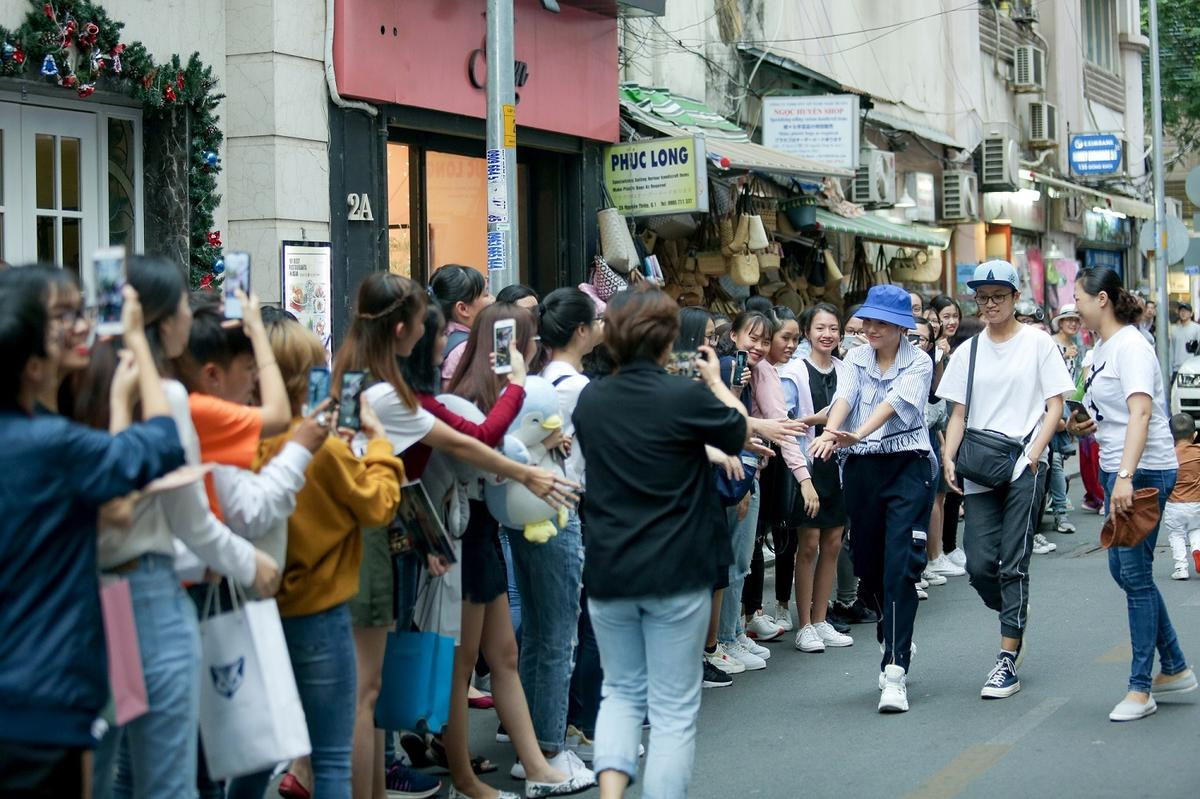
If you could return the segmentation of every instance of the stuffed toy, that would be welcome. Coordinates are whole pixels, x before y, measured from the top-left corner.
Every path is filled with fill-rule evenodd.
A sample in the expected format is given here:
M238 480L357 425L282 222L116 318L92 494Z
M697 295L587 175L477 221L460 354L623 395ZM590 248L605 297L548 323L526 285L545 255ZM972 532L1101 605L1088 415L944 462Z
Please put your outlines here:
M525 388L526 395L521 409L508 430L501 448L502 454L516 462L543 468L563 478L561 459L556 450L562 439L562 419L560 415L557 391L550 382L540 377L531 376L526 379ZM536 543L545 543L567 524L568 513L565 508L555 509L518 482L489 476L485 485L485 497L489 511L502 526L522 530L526 539Z
M480 499L479 479L491 477L470 464L435 449L432 453L422 477L422 481L433 505L444 512L444 523L448 533L456 539L462 536L466 528L469 515L468 499ZM484 414L470 400L451 394L437 395L437 400L458 416L481 425L485 420Z

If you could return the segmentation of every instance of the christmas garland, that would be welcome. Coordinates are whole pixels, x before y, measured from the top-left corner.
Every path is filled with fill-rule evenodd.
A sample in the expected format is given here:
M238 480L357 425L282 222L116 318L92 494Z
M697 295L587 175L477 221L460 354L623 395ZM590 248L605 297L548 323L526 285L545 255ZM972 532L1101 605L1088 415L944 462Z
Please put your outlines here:
M215 110L223 95L212 93L217 80L194 52L185 64L174 54L169 63L156 64L142 43L119 40L124 23L113 21L100 5L84 0L61 0L43 3L31 0L31 8L21 26L11 31L0 26L0 76L28 77L52 83L84 100L99 87L129 95L143 103L145 119L161 118L181 109L187 113L190 133L188 160L190 282L193 289L204 289L219 283L224 269L219 231L213 230L213 211L221 199L215 192L220 163L218 151L222 139Z

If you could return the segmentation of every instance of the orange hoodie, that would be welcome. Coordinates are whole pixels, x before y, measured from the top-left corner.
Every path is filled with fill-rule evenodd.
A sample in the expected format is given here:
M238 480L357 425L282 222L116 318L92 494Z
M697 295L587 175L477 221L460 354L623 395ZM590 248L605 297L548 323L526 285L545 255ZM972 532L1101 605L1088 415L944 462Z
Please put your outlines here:
M276 596L281 617L309 615L326 610L350 599L358 593L362 545L360 529L384 526L392 521L400 503L400 487L405 479L402 461L393 455L391 443L385 438L371 440L361 461L341 438L330 437L314 456L305 473L305 484L296 497L296 508L288 522L287 556L280 588ZM290 431L261 442L255 464L256 469L271 460L291 437Z

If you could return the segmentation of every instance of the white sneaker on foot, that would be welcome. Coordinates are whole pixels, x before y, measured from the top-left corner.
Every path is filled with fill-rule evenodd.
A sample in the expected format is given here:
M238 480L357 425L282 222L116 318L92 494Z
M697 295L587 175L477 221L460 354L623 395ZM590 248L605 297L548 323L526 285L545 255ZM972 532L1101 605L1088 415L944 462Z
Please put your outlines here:
M1067 534L1076 533L1076 527L1069 521L1065 514L1060 514L1055 517L1055 528L1058 533Z
M736 641L731 644L724 645L727 654L736 661L741 663L747 671L766 669L766 660L754 654L739 642Z
M848 647L853 645L853 638L849 635L843 634L839 632L827 621L823 621L812 625L823 644L828 647Z
M771 658L771 650L758 644L748 637L743 633L738 637L737 641L751 653L765 660Z
M955 565L965 570L966 560L966 555L964 550L960 548L956 548L948 553L943 554L945 558Z
M956 576L962 576L966 574L966 569L952 560L944 553L928 564L927 570L947 577Z
M784 633L782 627L771 618L758 611L746 625L746 633L748 637L760 641L772 641L781 637Z
M777 601L776 602L771 616L776 624L780 626L785 633L794 630L794 625L790 608L783 605Z
M930 584L928 580L923 578L916 584L917 588L923 590L928 588Z
M1176 580L1190 580L1190 574L1189 569L1186 563L1179 563L1177 562L1171 575L1171 579Z
M946 584L947 578L943 575L937 572L931 571L927 566L922 575L923 581L928 583L929 586L940 586Z
M1057 550L1057 544L1048 541L1043 534L1038 533L1033 536L1033 545L1032 550L1034 554L1047 554Z
M884 683L877 710L881 713L890 713L907 712L909 708L906 687L906 674L904 669L897 665L890 664L884 667L883 673Z
M809 653L821 653L825 652L825 644L820 635L817 631L814 626L810 624L803 627L797 634L795 644L795 648L801 651Z
M919 600L928 600L928 593L917 583L916 592Z
M714 652L710 653L706 651L704 654L705 659L714 667L727 674L736 674L744 672L747 668L727 653L722 644L718 643Z
M1139 720L1155 713L1157 709L1157 705L1152 693L1145 704L1128 699L1124 699L1116 705L1109 715L1111 721L1119 722Z

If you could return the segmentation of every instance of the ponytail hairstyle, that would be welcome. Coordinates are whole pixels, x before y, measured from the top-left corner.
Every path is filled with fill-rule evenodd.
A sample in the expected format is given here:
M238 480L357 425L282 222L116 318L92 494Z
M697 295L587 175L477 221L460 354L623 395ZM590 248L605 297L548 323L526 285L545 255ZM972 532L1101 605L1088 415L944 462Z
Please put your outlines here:
M1142 317L1143 309L1136 297L1124 287L1118 273L1109 267L1102 266L1081 270L1075 282L1091 297L1097 297L1102 293L1106 294L1116 320L1123 324L1135 324Z
M580 327L589 327L594 323L596 316L595 305L589 296L576 287L563 287L549 293L538 308L539 319L539 332L543 345L551 349L561 349L567 347Z
M430 289L448 323L455 320L454 310L457 303L462 302L469 305L485 293L486 287L485 279L479 271L470 267L456 264L447 264L438 268L431 277Z
M418 394L434 395L439 392L441 381L440 364L434 364L435 355L441 355L438 339L446 324L445 318L439 306L435 303L429 303L426 308L424 322L424 332L409 356L400 358L400 371L407 384Z
M490 360L493 344L493 329L497 321L511 318L516 321L514 341L515 348L524 355L531 349L536 332L533 316L528 310L514 304L493 303L480 311L475 320L457 369L446 390L469 400L487 414L495 404L504 383L502 378L493 372Z
M359 288L353 321L342 345L335 356L331 389L336 397L340 394L342 377L346 371L367 371L374 378L389 383L406 407L414 411L417 407L417 400L402 374L398 361L396 327L402 323L409 328L422 324L427 303L427 294L418 284L410 279L388 272L374 272L363 281Z

